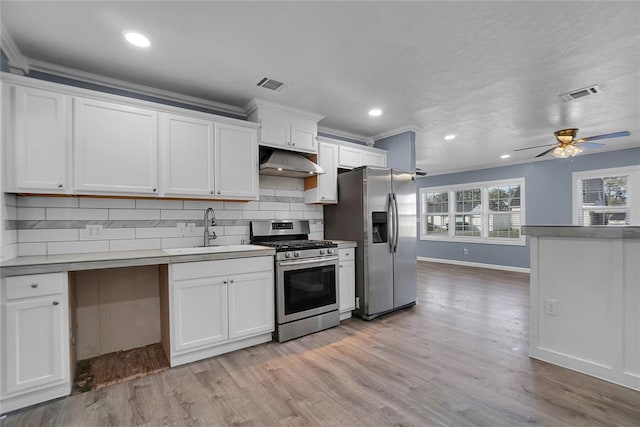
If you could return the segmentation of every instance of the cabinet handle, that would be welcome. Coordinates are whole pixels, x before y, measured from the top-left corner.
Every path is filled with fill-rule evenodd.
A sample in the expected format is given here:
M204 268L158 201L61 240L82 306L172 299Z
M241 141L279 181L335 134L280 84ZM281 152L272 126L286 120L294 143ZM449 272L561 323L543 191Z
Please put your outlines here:
M53 305L55 306L59 305L59 302L57 301L53 301Z
M231 278L230 283L234 283L234 280L232 279Z
M293 142L292 145L295 146L296 144L297 143Z
M214 191L212 190L211 189L210 194L214 194Z
M325 196L322 196L321 199L324 200L325 198Z
M63 184L62 183L58 183L57 187L59 188L63 188Z
M153 188L152 191L155 192L158 190L155 188Z
M219 190L218 189L217 194L221 194L221 191Z
M343 265L341 264L338 266L341 268L343 268Z
M33 287L34 289L38 287L38 284L36 283L33 283L30 285L32 289Z
M228 283L226 279L225 281L224 279L223 284L227 284Z

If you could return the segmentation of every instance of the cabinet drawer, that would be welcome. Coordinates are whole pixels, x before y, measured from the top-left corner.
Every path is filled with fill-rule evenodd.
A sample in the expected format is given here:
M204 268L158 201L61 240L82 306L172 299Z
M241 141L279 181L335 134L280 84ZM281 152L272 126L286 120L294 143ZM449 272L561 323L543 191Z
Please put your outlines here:
M354 258L354 248L347 248L345 249L339 249L339 260L342 261L353 260Z
M7 277L4 281L6 300L12 300L22 298L26 298L63 293L67 282L67 273L53 273L47 274L30 275Z
M223 276L262 271L273 271L274 262L272 256L266 256L262 257L240 258L215 261L208 261L194 262L174 264L170 265L170 278L172 281L193 279L218 276Z

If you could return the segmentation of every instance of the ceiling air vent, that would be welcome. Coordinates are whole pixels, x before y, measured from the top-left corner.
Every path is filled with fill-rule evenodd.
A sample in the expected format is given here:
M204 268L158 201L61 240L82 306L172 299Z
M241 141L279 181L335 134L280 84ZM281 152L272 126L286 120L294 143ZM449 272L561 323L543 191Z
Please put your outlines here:
M588 87L569 92L561 95L560 96L563 100L567 102L588 96L598 94L602 92L602 90L597 84L592 86Z
M260 80L257 84L257 86L272 90L273 91L279 91L285 88L285 83L266 77Z

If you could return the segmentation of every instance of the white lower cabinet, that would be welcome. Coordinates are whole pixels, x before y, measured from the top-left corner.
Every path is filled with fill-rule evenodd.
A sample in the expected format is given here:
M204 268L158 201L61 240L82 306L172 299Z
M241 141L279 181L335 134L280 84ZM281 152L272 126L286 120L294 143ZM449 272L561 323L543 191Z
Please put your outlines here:
M169 274L170 364L176 366L261 343L270 341L274 326L274 293L273 256L246 258L173 264L169 265Z
M351 317L351 311L355 309L355 248L348 248L346 249L339 249L339 302L340 319L343 320Z
M69 394L71 389L69 347L68 279L66 273L53 273L10 277L2 279L2 292L1 313L2 327L0 344L2 376L0 394L0 412L6 412Z

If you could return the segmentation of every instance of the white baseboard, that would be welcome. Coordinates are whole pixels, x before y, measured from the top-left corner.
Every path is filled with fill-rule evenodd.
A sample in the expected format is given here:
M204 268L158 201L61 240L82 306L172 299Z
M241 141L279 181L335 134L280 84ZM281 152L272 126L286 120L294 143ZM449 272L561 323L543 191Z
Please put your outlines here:
M472 262L463 261L446 259L441 259L428 257L424 257L418 256L417 259L418 261L422 261L442 263L456 265L475 267L485 268L499 270L516 272L525 273L530 273L530 268L508 266L502 265L491 264Z

